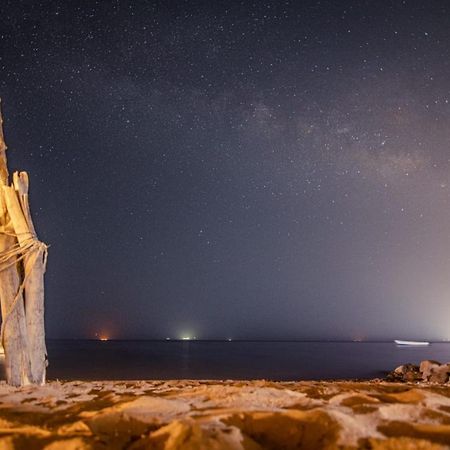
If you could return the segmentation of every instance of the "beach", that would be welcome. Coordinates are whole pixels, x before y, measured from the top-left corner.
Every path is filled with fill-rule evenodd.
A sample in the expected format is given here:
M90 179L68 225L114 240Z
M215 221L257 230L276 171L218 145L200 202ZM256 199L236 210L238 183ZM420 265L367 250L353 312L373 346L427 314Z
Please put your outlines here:
M165 449L242 449L249 450L272 449L450 449L450 386L419 383L390 383L379 380L367 381L304 381L298 382L165 380L161 381L52 381L43 386L12 387L0 382L0 450L15 449L77 450L82 449Z

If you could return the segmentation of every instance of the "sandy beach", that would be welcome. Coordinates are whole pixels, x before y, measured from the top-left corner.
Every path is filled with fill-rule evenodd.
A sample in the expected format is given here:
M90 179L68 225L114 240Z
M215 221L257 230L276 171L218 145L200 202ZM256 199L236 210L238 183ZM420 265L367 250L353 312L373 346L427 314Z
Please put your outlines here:
M234 449L258 450L263 449L436 449L450 448L450 386L416 383L389 383L375 380L368 382L343 381L339 382L201 381L141 381L67 382L53 381L42 387L13 388L4 383L0 384L0 450L13 449L73 450L78 449Z

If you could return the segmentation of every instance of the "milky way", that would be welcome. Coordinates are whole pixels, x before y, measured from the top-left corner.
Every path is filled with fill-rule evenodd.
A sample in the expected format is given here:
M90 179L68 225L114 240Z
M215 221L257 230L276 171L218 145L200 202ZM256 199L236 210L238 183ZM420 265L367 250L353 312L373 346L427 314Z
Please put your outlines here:
M10 166L30 171L32 204L40 237L51 245L47 281L47 328L49 337L92 337L99 332L115 337L165 338L190 334L202 338L295 338L388 339L395 337L450 339L450 11L446 1L313 1L244 2L6 1L0 5L0 85Z

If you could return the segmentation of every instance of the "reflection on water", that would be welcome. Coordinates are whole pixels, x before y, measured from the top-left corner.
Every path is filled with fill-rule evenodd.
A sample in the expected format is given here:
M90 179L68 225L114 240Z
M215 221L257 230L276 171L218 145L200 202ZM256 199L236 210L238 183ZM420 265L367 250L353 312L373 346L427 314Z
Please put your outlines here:
M50 379L252 379L294 380L305 379L331 379L354 378L367 379L381 377L400 364L407 363L418 364L421 360L430 359L446 362L450 359L450 343L434 343L427 347L401 347L391 343L331 342L273 342L227 341L109 341L51 340L47 343L50 365L47 372ZM0 357L0 362L4 373L4 357Z

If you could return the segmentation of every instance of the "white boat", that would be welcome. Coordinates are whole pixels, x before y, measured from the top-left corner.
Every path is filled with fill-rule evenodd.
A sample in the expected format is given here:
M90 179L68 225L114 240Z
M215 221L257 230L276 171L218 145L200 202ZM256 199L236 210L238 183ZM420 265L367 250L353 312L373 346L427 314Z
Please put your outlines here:
M430 345L430 342L424 341L410 341L398 340L394 340L394 341L397 345L410 346L426 346Z

